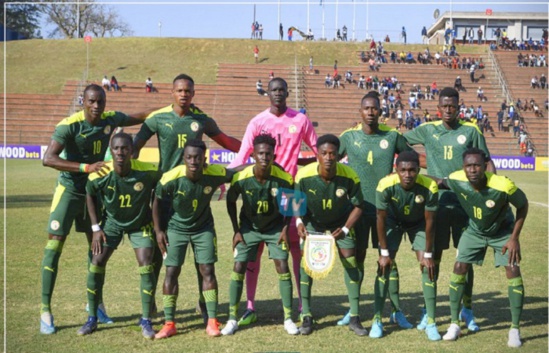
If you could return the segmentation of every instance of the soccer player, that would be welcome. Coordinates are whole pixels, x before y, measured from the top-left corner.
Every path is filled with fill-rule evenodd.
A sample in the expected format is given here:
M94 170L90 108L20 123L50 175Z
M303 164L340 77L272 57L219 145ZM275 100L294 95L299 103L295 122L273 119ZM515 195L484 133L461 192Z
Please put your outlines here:
M240 149L240 142L222 132L214 120L191 103L195 94L194 81L191 77L185 74L180 74L174 78L172 92L173 104L153 112L145 121L134 140L134 158L138 158L141 149L153 135L157 134L160 156L159 169L164 173L181 164L185 142L191 139L197 139L202 140L204 134L211 138L221 146L235 152ZM195 262L196 271L198 276L199 298L199 308L206 323L207 320L204 299L201 291L202 281L198 267ZM164 230L173 212L169 200L165 200L163 205L162 226ZM162 262L161 258L157 256L155 260L155 273L158 278Z
M427 174L437 178L443 178L462 168L461 154L469 147L475 147L483 149L489 161L489 152L484 137L476 125L458 119L459 111L459 92L452 88L447 87L440 91L438 107L442 120L422 124L413 130L403 134L409 144L414 145L420 144L425 147L427 164ZM435 250L434 254L435 268L435 278L438 278L439 267L443 250L449 248L451 235L454 247L457 247L462 231L467 225L467 215L459 203L456 194L448 190L440 190L439 195L439 207L437 213L435 232ZM472 294L474 275L472 267L470 266L463 298L463 309L460 316L465 321L469 331L474 332L479 331L479 326L475 322L472 310ZM417 327L420 331L426 328L428 318L424 312L423 318ZM495 171L494 163L490 160L487 167L489 171Z
M78 335L85 335L93 333L97 328L97 318L98 300L102 294L107 262L122 240L126 233L134 249L139 268L141 280L140 291L142 306L142 317L140 321L143 336L147 339L154 338L155 333L151 326L150 313L153 301L156 281L153 269L153 253L155 244L150 203L153 189L160 179L160 174L155 165L131 159L132 153L132 137L125 133L120 133L113 136L110 147L113 161L107 165L110 171L105 174L94 173L90 174L86 188L87 205L93 232L92 247L92 258L87 277L87 292L89 307L89 315L88 320L78 331ZM99 204L104 208L102 217L98 217L96 210Z
M153 204L153 219L158 245L163 255L166 269L166 275L163 287L163 299L165 318L165 323L162 329L155 335L156 339L167 338L176 334L176 328L174 320L177 297L179 293L178 279L185 257L188 244L192 246L196 263L202 276L202 292L204 296L208 318L206 331L209 336L220 336L219 325L217 318L218 291L214 265L217 260L217 241L213 218L210 206L211 198L218 187L232 179L234 172L217 165L205 165L206 146L202 141L194 139L186 141L183 157L184 164L164 173L156 188ZM161 217L163 204L161 200L169 199L174 211L166 229L162 228Z
M343 132L340 137L341 147L339 152L341 156L347 155L349 165L357 174L361 181L361 187L364 200L363 212L361 218L355 225L356 241L357 246L356 258L360 275L360 287L364 276L364 264L370 235L371 233L372 247L378 248L378 238L376 226L376 188L379 181L393 171L394 155L411 149L403 136L396 130L378 122L381 114L379 95L376 91L371 91L362 98L359 112L363 122ZM389 295L393 308L390 321L397 323L400 327L408 329L413 327L407 320L400 308L399 293L399 276L397 264L393 260L389 283ZM341 325L349 325L350 311L336 324Z
M419 174L420 163L418 154L414 151L403 151L396 159L396 173L383 178L379 183L376 192L377 224L380 251L378 275L374 287L374 317L369 336L373 338L380 338L384 334L381 319L384 304L388 289L392 263L396 257L403 235L407 233L420 266L422 274L422 283L425 306L427 308L428 324L425 331L429 340L441 340L435 321L436 293L436 283L434 273L434 263L432 258L434 246L434 226L438 201L438 188L435 181L425 176Z
M64 119L57 124L50 143L44 155L43 165L60 171L48 222L48 241L45 249L41 267L42 281L41 317L40 332L44 334L53 334L56 330L51 309L51 301L58 271L58 265L66 238L74 221L76 232L85 232L89 245L92 240L91 224L86 211L85 187L89 173L100 172L103 168L108 171L103 160L113 131L119 126L129 126L142 123L150 111L129 115L119 112L105 112L106 96L104 89L98 85L92 84L86 87L83 94L84 99L83 110ZM98 313L100 322L113 323L107 315L100 297L100 303ZM88 256L91 258L91 249Z
M329 134L320 137L317 141L318 161L299 170L295 180L295 189L307 195L307 210L303 219L296 217L296 224L299 236L304 240L309 231L324 232L329 231L336 240L340 260L344 268L344 277L351 309L349 329L359 336L367 335L367 330L363 328L358 314L359 304L359 273L355 256L355 233L353 227L362 214L363 201L359 178L351 168L338 162L339 156L340 141L336 136ZM302 300L302 325L300 329L301 334L308 335L313 331L313 321L310 306L311 294L313 279L305 272L302 261L300 281Z
M296 176L298 164L303 165L314 161L314 158L299 158L302 142L308 145L316 154L316 146L317 136L312 124L308 117L288 107L286 101L289 94L287 82L283 79L277 77L270 81L268 87L268 94L270 101L270 107L253 118L248 125L242 141L242 145L236 157L228 167L232 168L244 164L253 151L253 141L256 136L265 133L272 135L277 142L275 150L275 162L291 175ZM256 261L248 262L246 277L247 309L238 323L239 326L249 325L257 320L255 309L255 297L260 267L260 261L265 243L261 243L258 249ZM294 275L298 284L301 256L299 248L299 240L294 222L291 222L288 230Z
M449 292L451 315L451 324L443 338L445 340L456 340L461 334L459 323L459 312L461 299L463 295L466 276L468 269L473 264L482 265L488 246L494 250L495 262L495 267L504 266L508 282L508 291L512 321L511 327L508 335L508 347L521 347L519 327L524 298L524 288L520 268L521 253L519 237L528 212L528 201L524 192L520 189L507 177L496 175L487 171L488 156L481 150L474 147L463 152L463 170L454 172L446 179L442 179L442 185L447 186L455 192L461 205L469 217L469 223L460 240L458 247L458 253L454 267L453 273L450 278ZM516 207L516 220L513 214L510 204Z
M288 334L295 335L300 333L292 318L292 283L288 263L288 227L291 217L283 217L279 210L277 196L285 189L293 189L293 177L278 167L273 165L276 141L271 135L263 134L253 138L254 150L252 155L255 160L255 164L234 175L227 197L227 210L233 226L234 234L233 240L234 260L234 265L229 288L229 320L221 332L224 335L231 335L238 329L237 312L243 289L243 282L245 275L248 261L254 261L257 253L257 249L260 243L265 242L269 249L269 257L273 259L279 280L279 287L284 313L284 328ZM242 198L243 204L240 214L240 226L237 217L237 207L236 203L240 194Z

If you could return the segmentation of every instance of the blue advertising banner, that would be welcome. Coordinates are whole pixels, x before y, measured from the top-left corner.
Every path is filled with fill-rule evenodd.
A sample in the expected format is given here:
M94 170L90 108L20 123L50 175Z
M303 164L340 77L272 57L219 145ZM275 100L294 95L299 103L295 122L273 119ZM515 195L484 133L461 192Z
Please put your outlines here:
M6 145L4 146L0 146L0 158L15 159L42 159L42 146L36 145Z
M536 162L535 163L536 157L508 156L491 156L492 159L497 170L512 170L533 171L535 170Z

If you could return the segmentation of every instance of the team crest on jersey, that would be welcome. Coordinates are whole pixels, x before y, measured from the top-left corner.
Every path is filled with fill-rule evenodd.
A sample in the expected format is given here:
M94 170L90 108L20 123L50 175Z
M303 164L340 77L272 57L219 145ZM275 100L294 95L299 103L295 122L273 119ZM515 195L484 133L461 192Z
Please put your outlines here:
M104 129L104 134L108 134L106 135L110 134L111 130L111 126L110 125L106 125Z
M274 198L275 197L278 195L278 189L276 188L271 188L271 194Z
M495 206L495 202L492 200L487 200L486 203L485 203L488 208L493 208Z
M212 191L212 187L208 186L207 185L204 189L204 194L210 194Z
M297 127L294 125L290 125L288 128L289 133L292 134L296 133L297 131Z
M465 135L459 135L457 139L458 143L461 144L465 144L466 140L467 140Z
M199 130L199 124L196 122L191 123L191 127L190 125L192 131L195 132Z
M340 188L341 189L337 189L336 192L336 196L339 197L343 197L345 194L345 190Z
M421 195L416 195L415 200L415 202L419 204L424 202L424 197Z
M53 230L58 230L60 226L60 224L57 220L53 220L50 224L50 228Z
M144 188L144 184L141 182L136 182L138 183L134 184L134 187L133 187L135 191L140 191Z
M384 140L381 140L379 146L380 144L380 148L385 149L387 149L389 145L388 141L386 139L382 139Z

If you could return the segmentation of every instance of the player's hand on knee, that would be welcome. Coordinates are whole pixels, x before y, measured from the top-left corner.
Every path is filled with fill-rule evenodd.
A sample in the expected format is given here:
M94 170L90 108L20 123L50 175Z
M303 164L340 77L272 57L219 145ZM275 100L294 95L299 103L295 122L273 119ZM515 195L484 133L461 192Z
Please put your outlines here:
M246 246L248 244L246 244L240 231L237 232L236 231L233 237L233 250L235 249L238 244L238 243L242 243Z
M165 248L169 245L167 237L165 233L166 232L164 232L160 230L156 230L156 238L158 246L162 254L164 259L165 259L167 254L167 249Z
M519 241L516 239L510 239L502 248L502 254L504 254L508 251L509 262L509 266L514 266L515 264L519 265L520 263L521 258L520 245Z
M92 241L91 248L92 246L92 254L94 255L98 255L102 253L102 244L107 242L106 241L106 237L103 231L101 230L100 230L96 232L93 232Z
M286 226L281 232L277 245L284 244L283 247L285 246L286 250L290 250L290 243L287 231L286 232L287 228Z
M423 268L426 268L428 273L429 278L431 281L435 281L435 266L434 262L432 258L423 258L420 263L420 268L423 273Z
M392 263L392 259L388 256L381 256L380 254L378 261L378 276L384 277L386 273L388 273L390 270Z

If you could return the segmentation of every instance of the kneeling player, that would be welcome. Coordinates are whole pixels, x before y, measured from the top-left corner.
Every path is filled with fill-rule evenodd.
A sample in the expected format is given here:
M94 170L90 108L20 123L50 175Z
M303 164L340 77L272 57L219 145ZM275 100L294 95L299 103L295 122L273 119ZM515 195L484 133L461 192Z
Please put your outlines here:
M110 171L105 175L97 173L90 174L86 188L87 194L86 199L93 232L92 245L92 258L87 277L87 293L89 308L89 315L88 320L78 331L78 335L90 334L96 330L97 324L98 305L101 299L107 263L110 257L122 239L124 234L128 234L130 241L135 252L141 277L140 289L142 304L142 318L140 322L143 336L148 339L152 339L155 334L150 321L150 311L154 301L154 292L156 281L152 262L155 243L153 236L152 218L150 206L152 190L160 179L160 174L155 165L131 159L132 153L132 137L125 133L120 133L113 136L110 147L113 158L112 163L107 164ZM104 208L104 215L100 226L96 211L96 206L99 202Z
M276 141L271 135L259 135L253 139L253 157L256 162L254 166L250 166L234 175L227 197L227 208L234 230L233 244L234 256L234 266L229 289L229 320L221 333L225 335L231 335L238 329L237 312L243 289L243 283L248 261L255 261L259 244L264 241L269 249L269 256L274 261L279 280L279 286L284 312L284 327L287 332L293 335L300 333L291 317L292 311L292 284L288 264L288 223L292 217L284 217L279 213L277 197L283 187L287 189L292 187L293 181L292 176L273 164ZM238 222L236 200L242 195L243 204L240 214L240 227Z
M405 151L399 154L396 163L396 173L388 176L380 180L376 193L377 225L380 249L379 268L374 287L375 298L374 305L374 317L370 334L371 338L380 338L384 334L381 319L384 303L387 296L391 266L397 254L404 233L407 233L420 265L422 273L422 282L425 305L427 310L428 323L426 327L426 333L429 340L435 341L442 339L435 324L436 287L435 269L432 257L434 244L434 225L436 212L438 205L438 188L434 180L419 174L419 155L413 151Z

